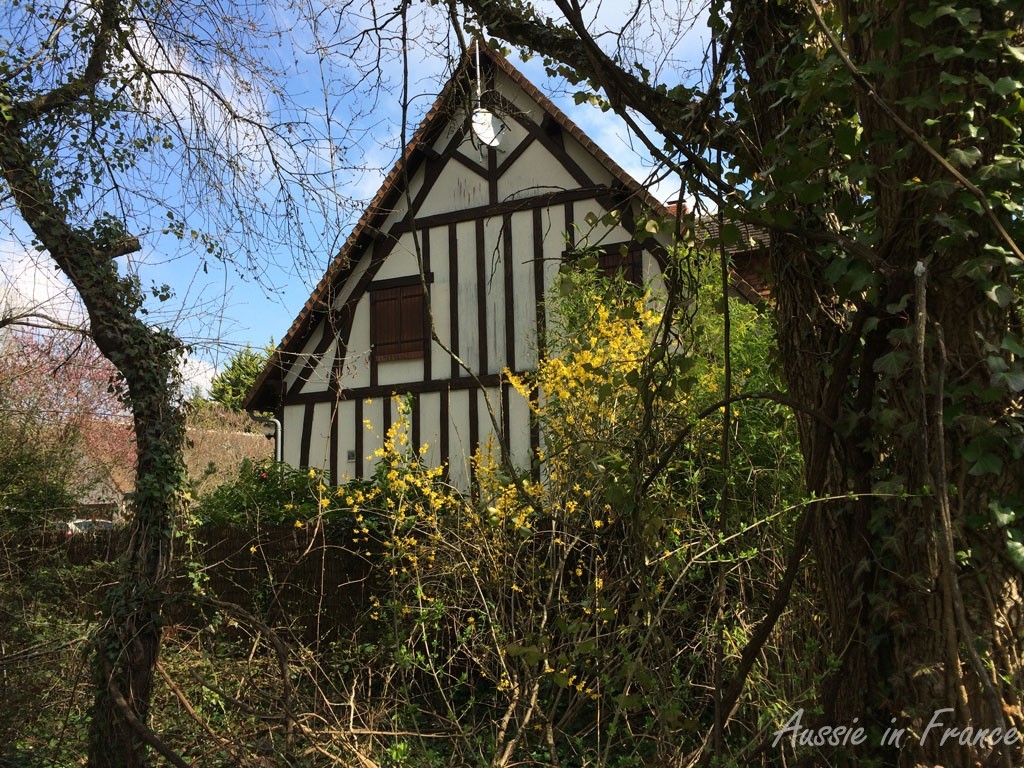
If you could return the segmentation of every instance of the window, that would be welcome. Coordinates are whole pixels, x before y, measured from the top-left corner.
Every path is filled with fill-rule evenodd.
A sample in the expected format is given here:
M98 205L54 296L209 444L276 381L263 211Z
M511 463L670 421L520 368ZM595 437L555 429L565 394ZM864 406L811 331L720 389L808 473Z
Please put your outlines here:
M620 273L627 282L637 285L642 284L642 251L636 248L628 249L624 255L622 251L622 246L610 246L602 250L598 255L598 269L606 277L611 278Z
M637 242L630 242L601 246L580 251L563 251L563 259L572 262L579 260L587 267L595 268L602 277L613 278L620 274L626 282L639 286L643 281L643 250ZM592 261L596 258L597 264Z
M375 361L383 361L423 357L428 337L424 290L417 276L410 284L395 285L388 280L389 286L371 287L371 342Z

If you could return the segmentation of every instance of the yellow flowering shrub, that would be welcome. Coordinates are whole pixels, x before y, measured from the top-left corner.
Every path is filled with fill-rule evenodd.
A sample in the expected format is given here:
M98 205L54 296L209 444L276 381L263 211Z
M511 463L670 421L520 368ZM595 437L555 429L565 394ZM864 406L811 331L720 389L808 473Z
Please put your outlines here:
M406 401L377 454L376 480L370 487L338 492L334 499L352 517L357 533L379 539L380 568L368 618L380 634L376 697L385 686L391 699L411 705L390 715L418 729L451 729L482 735L456 746L465 764L501 764L545 752L553 763L633 758L643 764L667 764L690 748L708 721L713 659L720 653L726 661L743 645L746 622L742 617L720 634L714 631L716 601L731 591L753 589L770 576L749 565L769 531L792 466L779 471L790 435L784 417L731 404L733 438L740 439L748 425L778 421L777 432L746 442L743 472L777 474L767 501L755 492L731 490L729 504L721 503L724 471L719 463L723 377L710 341L719 332L712 312L702 322L693 309L593 274L571 273L568 295L549 303L548 348L531 376L504 375L529 404L543 436L536 477L519 474L494 442L482 446L472 460L473 490L465 495L444 482L446 468L425 466L421 449L408 441ZM733 390L771 377L746 365L765 343L766 320L737 310L739 345L748 345ZM678 326L683 315L692 323L684 333ZM744 594L745 603L757 607L758 599ZM766 456L772 466L754 465ZM693 301L705 301L698 287Z

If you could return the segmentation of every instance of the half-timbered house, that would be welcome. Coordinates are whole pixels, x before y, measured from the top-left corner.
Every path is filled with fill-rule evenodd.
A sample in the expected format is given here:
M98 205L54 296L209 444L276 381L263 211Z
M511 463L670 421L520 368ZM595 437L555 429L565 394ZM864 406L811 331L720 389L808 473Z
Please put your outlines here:
M541 437L531 423L529 406L504 380L503 371L525 372L535 367L545 324L544 298L568 249L585 241L605 245L604 268L628 270L631 279L647 281L660 275L659 243L654 238L638 243L632 236L635 221L649 211L664 216L667 211L503 57L482 45L466 57L440 95L257 380L246 408L275 412L283 425L283 455L288 464L326 469L333 483L372 474L374 453L397 416L393 394L413 399L409 437L415 445L426 444L426 461L447 466L454 485L468 487L470 455L489 437L502 441L519 467L530 467ZM609 211L620 211L620 223L610 227L598 223Z

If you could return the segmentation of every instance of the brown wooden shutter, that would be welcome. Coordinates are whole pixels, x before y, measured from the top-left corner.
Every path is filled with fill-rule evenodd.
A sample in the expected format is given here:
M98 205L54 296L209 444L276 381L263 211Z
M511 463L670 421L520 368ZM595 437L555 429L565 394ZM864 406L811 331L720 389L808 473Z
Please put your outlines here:
M371 342L375 359L379 361L423 357L427 340L425 303L422 285L417 284L371 290Z

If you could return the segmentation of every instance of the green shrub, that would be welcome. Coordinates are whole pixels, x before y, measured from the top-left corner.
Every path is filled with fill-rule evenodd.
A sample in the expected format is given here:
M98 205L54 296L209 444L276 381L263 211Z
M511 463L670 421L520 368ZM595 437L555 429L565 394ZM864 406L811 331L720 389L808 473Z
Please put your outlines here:
M225 483L200 496L193 510L197 522L222 525L286 524L296 521L305 521L315 517L319 510L318 497L322 479L319 473L267 462L257 463L247 459L241 462L237 476L233 481Z

